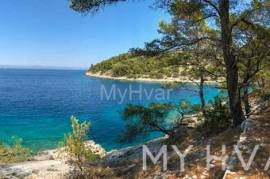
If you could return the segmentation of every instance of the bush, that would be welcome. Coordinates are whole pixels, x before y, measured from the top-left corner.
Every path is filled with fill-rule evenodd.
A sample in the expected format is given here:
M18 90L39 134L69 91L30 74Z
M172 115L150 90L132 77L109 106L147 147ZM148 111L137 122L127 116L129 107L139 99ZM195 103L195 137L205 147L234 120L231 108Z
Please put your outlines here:
M123 76L125 76L129 74L129 69L130 67L128 65L124 64L116 64L112 66L112 70L113 74L114 77Z
M84 170L83 169L83 166L86 161L92 161L96 159L98 157L92 151L92 150L86 147L85 142L87 139L87 135L89 131L90 125L91 124L86 122L80 123L78 122L80 121L73 116L71 118L71 122L72 130L70 134L65 135L64 144L65 144L65 148L68 153L72 158L73 161L80 171Z
M126 77L128 78L135 79L139 77L140 76L135 74L131 74Z
M31 155L31 150L22 146L22 140L20 139L14 138L13 141L12 145L6 145L0 142L0 163L6 164L9 163L14 163L26 161Z
M123 119L126 123L126 127L121 136L120 137L120 142L125 142L133 140L137 137L144 135L148 135L153 132L156 132L165 134L173 141L177 140L186 135L186 126L182 125L182 121L184 117L184 114L190 113L190 105L186 102L182 101L180 104L164 103L152 103L147 106L129 104L124 110L122 114ZM168 117L171 113L171 112L175 113L176 111L177 115L172 119L168 121Z
M149 75L150 78L157 78L157 79L165 77L163 76L171 77L173 73L178 77L179 69L178 65L181 60L183 56L179 57L180 54L175 54L171 52L166 54L150 57L151 56L138 55L140 56L135 55L135 56L131 53L127 53L116 56L95 65L91 66L92 67L88 70L93 73L99 73L103 74L106 72L112 72L112 76L118 77L120 76L141 75Z
M262 94L261 97L263 101L270 101L270 92L269 92Z
M158 79L162 79L163 78L163 74L156 71L154 72L150 72L149 76L151 77L149 78Z
M82 172L72 173L72 178L75 179L99 179L103 178L108 179L113 178L117 178L115 172L111 168L104 166L91 166L86 169L86 170Z
M210 102L210 105L206 107L205 119L204 120L197 128L198 131L203 134L207 136L217 134L227 129L231 126L231 123L229 113L229 109L227 104L219 97L217 97L213 100L215 101Z

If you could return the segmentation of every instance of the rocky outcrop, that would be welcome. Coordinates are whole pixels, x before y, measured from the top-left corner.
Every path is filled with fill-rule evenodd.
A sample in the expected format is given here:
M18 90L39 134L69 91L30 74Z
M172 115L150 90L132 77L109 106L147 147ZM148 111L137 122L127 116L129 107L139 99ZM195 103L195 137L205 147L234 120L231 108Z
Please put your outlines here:
M0 166L0 179L4 178L11 179L17 179L21 178L32 179L60 179L65 178L75 169L70 162L69 163L70 158L63 148L52 150L43 151L39 153L35 156L31 158L26 162ZM101 146L97 144L93 141L89 141L85 143L94 153L98 155L102 158L106 156L106 152Z
M60 148L52 150L47 150L39 153L31 159L34 160L39 160L43 158L46 159L57 160L66 161L71 160L70 156L68 154L65 150L65 148ZM86 147L90 149L93 153L101 157L102 158L104 158L107 154L106 150L100 145L95 143L94 141L90 140L86 142L85 143Z
M72 178L71 175L74 170L74 166L69 162L71 159L67 153L65 152L64 148L58 148L60 149L49 150L41 152L31 158L26 162L7 165L0 166L0 179L4 178L13 179L25 178L28 179L57 179ZM97 144L93 141L89 141L85 143L94 153L100 156L107 167L112 165L112 167L122 165L122 167L117 168L123 173L130 171L136 165L134 164L128 165L129 162L137 163L141 160L142 156L142 145L135 146L113 151L107 152L101 146ZM167 138L167 136L147 142L146 144L153 154L158 153L163 143Z
M105 162L109 165L114 165L119 164L124 162L125 163L130 162L128 161L136 162L140 161L142 158L142 145L137 145L139 146L128 147L123 149L117 150L115 150L108 152L106 157L105 158ZM164 142L164 141L169 138L166 136L148 142L146 143L145 144L153 154L154 155L158 153Z
M29 161L21 163L2 166L0 168L0 178L15 179L19 179L23 178L30 179L35 179L44 178L53 179L53 178L58 179L66 178L65 177L68 172L72 170L72 166L71 166L64 162L57 160L41 160L39 161Z

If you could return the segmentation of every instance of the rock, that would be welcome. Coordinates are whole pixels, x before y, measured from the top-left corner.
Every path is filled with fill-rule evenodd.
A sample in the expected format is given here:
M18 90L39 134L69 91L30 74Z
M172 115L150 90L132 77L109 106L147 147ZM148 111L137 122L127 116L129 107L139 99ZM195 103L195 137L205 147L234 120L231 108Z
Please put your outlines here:
M66 152L64 147L60 148L51 150L44 151L40 153L36 156L32 158L34 161L47 160L56 160L67 161L71 160L71 159L68 153ZM85 143L86 147L90 149L93 153L98 155L102 158L106 156L107 154L107 153L104 148L100 145L95 143L94 141L90 140L86 142Z
M133 165L126 166L123 168L118 170L122 170L121 171L122 174L126 174L132 171L136 165L135 164L131 164Z
M49 150L38 153L38 154L30 159L30 161L8 165L0 166L0 179L4 178L11 179L16 179L20 178L33 179L46 178L58 179L67 178L66 176L73 171L74 167L68 162L71 158L65 150L65 148L58 148L60 149ZM105 157L107 153L101 146L97 144L93 141L88 141L84 144L95 153L101 157Z
M29 161L40 161L49 160L53 160L53 156L51 155L50 154L48 151L43 151L45 152L41 152L37 154L37 155L30 158Z
M256 127L256 122L253 120L249 118L247 119L246 120L242 122L241 127L241 128L244 133L248 132L252 130Z
M94 141L90 140L86 142L85 145L90 149L91 149L92 152L98 155L102 158L106 156L107 154L106 150L100 145L95 143Z
M105 158L106 163L110 165L112 165L117 164L121 162L136 161L142 160L142 145L137 145L139 146L128 147L123 149L117 150L115 150L108 152L106 157ZM167 136L150 141L145 144L153 154L154 155L158 153L163 144L163 141L167 139L169 137Z

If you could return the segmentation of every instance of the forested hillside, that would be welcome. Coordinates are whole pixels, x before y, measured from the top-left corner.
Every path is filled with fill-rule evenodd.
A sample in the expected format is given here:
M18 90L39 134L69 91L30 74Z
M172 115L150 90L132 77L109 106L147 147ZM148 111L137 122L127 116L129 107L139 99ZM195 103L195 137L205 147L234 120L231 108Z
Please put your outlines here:
M95 73L116 77L136 78L141 77L155 78L172 77L178 77L180 72L184 73L179 67L184 60L187 56L176 53L168 53L157 56L146 56L140 55L142 56L133 55L130 53L125 53L111 58L95 65L92 65L88 72Z

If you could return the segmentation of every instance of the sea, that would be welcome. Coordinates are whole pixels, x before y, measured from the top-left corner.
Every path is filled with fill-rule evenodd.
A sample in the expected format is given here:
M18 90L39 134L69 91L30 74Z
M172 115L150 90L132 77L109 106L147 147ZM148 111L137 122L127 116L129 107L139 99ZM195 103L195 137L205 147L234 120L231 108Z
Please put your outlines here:
M81 121L89 121L91 125L89 133L89 138L104 147L107 151L126 147L141 144L152 139L162 136L162 134L157 132L146 135L139 136L132 141L124 142L119 140L125 129L126 122L123 119L123 110L130 104L142 105L146 106L156 102L163 103L167 102L178 103L184 99L194 104L199 104L199 99L197 92L197 86L191 83L184 84L179 87L169 88L165 85L161 83L157 83L128 81L120 81L96 78L86 76L84 70L68 70L26 69L0 69L0 141L7 144L11 144L14 140L18 139L22 140L22 144L27 147L36 152L44 150L56 148L63 139L65 134L70 132L70 117L75 116ZM221 93L216 85L206 85L205 90L205 95L208 102Z

